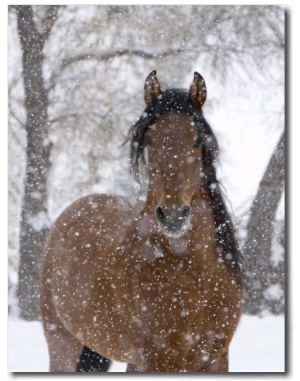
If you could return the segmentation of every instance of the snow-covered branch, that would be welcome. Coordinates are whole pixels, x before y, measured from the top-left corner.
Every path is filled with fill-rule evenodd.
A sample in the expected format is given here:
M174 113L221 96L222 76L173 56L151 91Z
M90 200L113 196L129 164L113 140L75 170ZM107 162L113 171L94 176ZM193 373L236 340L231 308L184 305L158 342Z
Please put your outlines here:
M115 58L123 56L138 57L145 59L156 59L170 56L175 55L179 55L185 51L182 49L172 49L160 52L147 52L143 50L135 49L120 49L116 50L112 50L104 52L98 54L90 53L83 53L72 57L68 57L64 59L59 67L52 75L49 82L50 84L48 91L55 87L57 79L62 73L65 69L75 63L82 61L89 61L94 60L103 62Z

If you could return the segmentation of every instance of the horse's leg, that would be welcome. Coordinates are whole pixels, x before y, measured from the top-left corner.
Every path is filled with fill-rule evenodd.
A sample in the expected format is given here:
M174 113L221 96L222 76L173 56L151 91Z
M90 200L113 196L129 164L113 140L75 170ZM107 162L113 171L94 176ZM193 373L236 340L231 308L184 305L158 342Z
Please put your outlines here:
M130 364L130 362L127 366L126 372L133 372L131 373L135 372L138 372L137 368L134 364Z
M200 372L227 372L229 371L228 358L228 352L224 352L219 358L213 358L205 363L203 367L200 370Z
M77 372L77 363L80 357L83 347L82 343L80 342L65 329L61 323L57 324L53 323L49 328L53 331L46 333L48 345L50 361L50 372Z
M46 334L48 344L50 360L50 372L107 372L110 367L111 361L102 356L85 346L66 330L60 322L56 326L52 323L50 327L52 331Z
M77 362L82 351L83 346L64 326L60 319L57 315L54 303L53 302L49 279L51 275L49 269L45 266L43 266L41 274L40 301L40 308L43 326L48 346L50 362L50 372L76 372Z
M190 350L186 357L185 366L186 370L190 372L228 372L228 343L224 340L219 339L212 342L209 340L205 340L205 338L201 338L203 339L192 348Z
M51 291L46 282L43 288L41 288L40 301L41 313L43 325L48 347L50 362L50 372L107 372L110 365L110 361L102 356L86 347L71 334L64 326L56 313L55 307L52 300Z
M108 372L109 368L112 362L108 359L85 346L84 346L77 364L76 372Z

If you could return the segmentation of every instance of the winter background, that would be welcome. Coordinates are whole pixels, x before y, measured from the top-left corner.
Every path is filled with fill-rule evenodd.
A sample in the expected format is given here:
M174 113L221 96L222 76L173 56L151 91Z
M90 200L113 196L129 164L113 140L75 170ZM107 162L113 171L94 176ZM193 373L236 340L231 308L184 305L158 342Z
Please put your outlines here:
M190 83L193 71L198 70L205 78L208 89L208 101L204 112L217 136L222 149L220 161L220 176L235 215L253 198L269 159L282 131L278 126L272 127L272 122L265 115L260 96L266 97L261 82L258 87L246 82L244 89L239 88L238 97L233 83L230 92L226 91L221 99L215 96L219 89L219 81L206 68L206 63L200 59L186 72L184 64L175 79L180 87L187 87ZM285 363L285 316L271 316L267 312L262 316L248 316L244 315L230 350L231 360L229 369L233 372L284 372L286 368ZM11 293L8 300L11 307L8 322L8 371L13 372L46 372L48 364L47 350L40 323L23 321L18 318L18 309ZM67 153L61 148L56 154L57 164L51 179L52 195L50 206L52 220L73 199L85 192L81 183L76 190L71 183L68 189L61 189L68 158ZM116 162L109 166L110 158L106 159L108 164L102 172L100 181L90 184L89 191L100 191L111 192L113 188L121 193L123 189L121 184L120 189L116 189L114 177L116 166ZM145 76L154 68L155 62L138 69L142 72L137 78L133 76L130 85L135 87L134 96L142 101L142 89ZM283 86L280 91L276 90L278 96L267 96L269 111L283 107ZM123 125L123 137L126 130L139 115L142 107ZM17 280L16 268L9 266L9 275L12 282ZM166 80L166 72L158 70L158 75L162 82ZM123 371L124 367L120 364L115 364L112 371ZM118 75L127 76L129 70L125 68L123 73L118 69ZM282 216L284 212L283 201L277 213ZM9 254L12 258L17 257L16 251L10 250ZM79 17L85 18L89 16L85 10ZM240 69L237 65L231 73L237 73ZM82 184L87 185L89 180L83 179ZM276 73L276 65L269 70ZM119 173L124 171L120 163ZM15 224L15 236L19 233ZM74 194L70 194L70 189L74 189ZM16 48L16 60L19 53ZM58 139L53 133L53 140ZM44 74L47 76L47 67Z

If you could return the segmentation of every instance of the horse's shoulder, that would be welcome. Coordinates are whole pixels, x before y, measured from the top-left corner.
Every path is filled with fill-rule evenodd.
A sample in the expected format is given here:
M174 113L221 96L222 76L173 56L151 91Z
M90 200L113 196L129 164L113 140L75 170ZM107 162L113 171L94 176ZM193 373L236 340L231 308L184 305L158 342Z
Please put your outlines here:
M142 202L131 203L128 197L105 194L91 194L76 200L66 208L58 218L54 224L54 230L59 231L63 234L69 231L71 227L82 225L86 227L104 223L107 228L111 228L130 225L142 210L144 203Z
M128 214L129 213L137 214L141 212L144 202L138 201L132 201L129 197L116 195L106 194L92 194L82 198L78 200L78 207L83 208L88 211L93 211L96 213L106 212L111 213L116 213L120 214L124 213Z

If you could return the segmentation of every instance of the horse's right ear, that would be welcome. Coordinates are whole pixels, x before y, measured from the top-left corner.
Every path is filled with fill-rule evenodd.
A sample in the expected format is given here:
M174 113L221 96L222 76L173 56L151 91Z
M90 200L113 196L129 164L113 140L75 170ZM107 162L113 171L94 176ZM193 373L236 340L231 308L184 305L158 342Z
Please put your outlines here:
M203 104L205 103L207 94L206 85L204 79L199 73L195 72L193 81L190 87L188 95L190 100L199 107L202 108Z
M151 105L154 101L156 101L158 97L162 94L162 91L160 85L156 76L156 72L155 70L150 73L146 79L144 89L144 96L145 102L147 106Z

